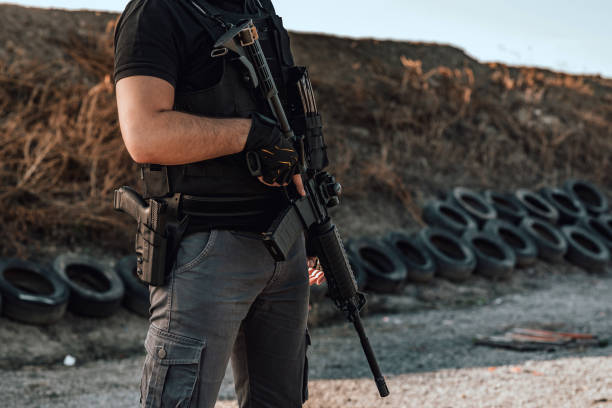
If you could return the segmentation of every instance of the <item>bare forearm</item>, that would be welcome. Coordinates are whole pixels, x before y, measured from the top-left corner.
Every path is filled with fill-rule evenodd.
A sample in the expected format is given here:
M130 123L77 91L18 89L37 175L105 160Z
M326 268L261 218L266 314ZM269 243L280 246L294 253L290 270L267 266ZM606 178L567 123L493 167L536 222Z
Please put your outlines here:
M135 76L119 80L116 87L118 112L122 135L127 149L134 160L141 163L149 163L167 165L177 165L197 162L237 153L243 150L251 127L251 119L222 119L202 117L173 110L175 90L173 86L164 80L155 77Z
M130 131L132 143L137 143L138 147L127 150L138 152L138 157L134 157L137 161L151 163L167 165L177 165L191 163L215 158L240 152L244 148L251 124L251 120L234 118L225 119L202 117L171 110L157 113L145 124L141 124L138 129L124 130L124 138L128 144L125 133Z

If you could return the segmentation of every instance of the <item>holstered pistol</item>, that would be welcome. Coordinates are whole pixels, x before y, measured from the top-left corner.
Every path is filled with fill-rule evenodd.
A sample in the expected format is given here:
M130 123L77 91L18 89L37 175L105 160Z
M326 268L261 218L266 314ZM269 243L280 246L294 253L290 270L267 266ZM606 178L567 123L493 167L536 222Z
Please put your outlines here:
M135 247L137 258L137 275L140 280L153 286L162 286L165 280L166 270L166 257L168 249L168 243L166 231L166 212L167 206L165 202L152 199L146 201L134 190L128 187L122 187L114 192L114 209L126 213L136 220L138 224L135 242Z

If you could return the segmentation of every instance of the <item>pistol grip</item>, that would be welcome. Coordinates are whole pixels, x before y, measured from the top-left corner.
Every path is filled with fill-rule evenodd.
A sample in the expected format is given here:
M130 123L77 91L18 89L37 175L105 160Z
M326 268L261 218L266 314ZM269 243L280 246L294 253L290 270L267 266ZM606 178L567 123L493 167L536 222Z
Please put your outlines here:
M114 191L114 201L113 199L114 209L117 211L123 212L129 215L137 221L146 220L149 212L149 206L147 203L136 191L129 187L123 187Z

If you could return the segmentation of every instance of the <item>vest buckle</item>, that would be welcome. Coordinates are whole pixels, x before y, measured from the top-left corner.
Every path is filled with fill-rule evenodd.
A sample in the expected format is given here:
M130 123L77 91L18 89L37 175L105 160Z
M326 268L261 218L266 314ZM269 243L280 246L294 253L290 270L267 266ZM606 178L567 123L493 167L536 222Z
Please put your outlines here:
M258 32L255 26L252 25L240 31L238 35L242 47L249 46L253 45L259 38Z

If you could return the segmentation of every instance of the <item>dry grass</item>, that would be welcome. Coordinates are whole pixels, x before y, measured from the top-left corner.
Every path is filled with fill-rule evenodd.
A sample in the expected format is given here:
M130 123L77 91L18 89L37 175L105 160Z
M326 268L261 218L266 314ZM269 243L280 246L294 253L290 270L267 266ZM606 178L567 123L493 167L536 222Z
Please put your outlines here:
M558 184L568 177L582 177L593 181L610 190L612 182L612 81L598 78L579 77L527 68L511 69L502 65L491 64L485 75L476 78L471 68L451 69L441 66L423 72L420 62L402 57L397 63L402 65L401 75L395 69L373 73L362 67L348 92L339 93L333 80L322 79L317 84L324 98L323 110L335 111L334 119L361 128L356 134L350 129L336 129L328 136L332 151L341 155L340 166L336 168L348 194L359 194L377 186L403 203L413 214L419 212L413 203L424 195L440 193L452 186L462 184L479 188L511 189L520 186L538 187L547 184ZM362 145L358 153L345 149L346 137ZM342 109L333 106L340 97Z
M410 211L418 219L418 203L424 197L459 184L482 187L508 188L556 183L570 175L588 178L610 189L612 185L612 80L578 77L526 68L512 68L492 64L475 71L469 67L451 68L439 66L424 70L421 61L404 57L390 62L368 57L348 64L351 74L335 68L346 61L313 61L313 65L329 64L332 75L315 77L325 119L333 172L337 173L349 197L382 194ZM135 184L136 169L123 146L118 127L112 79L111 22L105 34L82 37L72 35L57 44L71 57L45 64L22 60L10 65L0 63L0 201L0 224L6 238L1 253L27 255L37 243L103 240L105 246L125 246L135 226L116 216L111 209L111 191L122 184Z
M91 239L113 236L123 230L125 226L111 209L112 190L120 185L133 182L135 172L132 163L123 146L118 129L113 88L109 74L112 67L112 51L106 35L100 41L73 36L63 45L88 77L89 81L75 81L68 69L50 69L50 66L30 62L28 68L16 70L10 66L0 65L0 82L4 101L0 123L1 156L0 171L0 205L3 209L0 220L6 239L2 252L23 255L35 248L29 247L34 243L46 244L50 240L69 242L77 237ZM98 81L94 86L83 85L91 80Z

